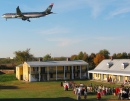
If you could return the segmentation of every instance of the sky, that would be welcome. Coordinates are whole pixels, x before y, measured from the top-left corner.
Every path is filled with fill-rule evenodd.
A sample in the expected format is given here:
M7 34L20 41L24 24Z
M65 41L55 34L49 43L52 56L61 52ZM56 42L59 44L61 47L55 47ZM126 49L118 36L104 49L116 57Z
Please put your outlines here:
M1 16L6 13L16 13L16 7L19 5L21 12L39 12L44 11L51 3L55 3L54 4L52 11L57 14L51 14L47 16L39 18L35 18L31 19L30 18L31 22L25 21L20 20L22 19L9 19L7 20L1 17L0 18L0 47L1 45L0 54L0 58L7 57L15 57L14 51L23 51L30 48L30 53L37 57L42 57L49 53L53 57L58 57L62 56L69 57L72 55L77 54L81 51L88 53L86 54L97 53L101 50L106 49L110 52L110 55L112 55L115 53L120 53L125 52L130 53L130 0L30 0L0 0L0 12Z

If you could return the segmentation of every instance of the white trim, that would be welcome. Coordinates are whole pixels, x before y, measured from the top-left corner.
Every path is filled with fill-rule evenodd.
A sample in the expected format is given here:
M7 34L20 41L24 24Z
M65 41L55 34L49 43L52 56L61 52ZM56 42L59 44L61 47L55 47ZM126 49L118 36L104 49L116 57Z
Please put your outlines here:
M130 73L124 73L126 72L122 73L124 72L121 73L117 72L105 71L107 72L99 71L88 71L88 73L95 73L102 74L106 74L119 75L126 76L130 76Z

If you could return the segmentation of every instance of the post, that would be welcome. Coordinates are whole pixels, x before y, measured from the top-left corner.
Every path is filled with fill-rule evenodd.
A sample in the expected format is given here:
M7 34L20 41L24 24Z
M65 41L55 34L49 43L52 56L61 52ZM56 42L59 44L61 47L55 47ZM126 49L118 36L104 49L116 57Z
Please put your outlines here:
M89 71L88 74L88 79L90 79L89 75ZM92 76L93 78L93 74L92 72Z
M41 79L41 74L40 76L41 68L39 66L39 82Z
M47 75L48 78L48 82L49 80L49 67L47 67L48 69L48 77Z
M30 66L30 71L29 82L31 82L31 68Z
M64 67L64 81L65 79L65 65Z
M57 65L56 67L56 81L57 79Z
M103 81L103 74L101 74L101 81Z
M73 66L71 66L72 70L72 76L71 74L72 78L73 79L74 79L73 70Z
M80 80L81 78L81 65L80 67Z

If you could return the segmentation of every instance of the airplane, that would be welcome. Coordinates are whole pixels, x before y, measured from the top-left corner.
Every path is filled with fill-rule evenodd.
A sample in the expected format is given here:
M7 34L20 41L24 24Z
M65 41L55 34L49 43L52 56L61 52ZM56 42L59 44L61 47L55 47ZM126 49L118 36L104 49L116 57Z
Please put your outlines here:
M7 13L2 15L2 17L6 19L7 22L7 19L12 18L19 18L25 21L26 20L30 22L30 19L28 18L36 18L43 17L50 14L54 14L55 13L51 12L51 10L54 4L52 2L45 11L41 12L24 12L22 13L19 7L19 5L16 9L16 13Z

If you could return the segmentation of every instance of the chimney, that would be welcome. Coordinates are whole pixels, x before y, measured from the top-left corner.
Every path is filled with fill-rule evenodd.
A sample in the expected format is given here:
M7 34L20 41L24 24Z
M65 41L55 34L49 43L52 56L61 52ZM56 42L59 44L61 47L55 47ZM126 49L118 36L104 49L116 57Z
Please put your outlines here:
M110 56L110 59L113 60L113 58L114 57Z
M43 59L41 56L39 59L39 62L44 60Z
M66 61L70 61L70 58L67 58Z

